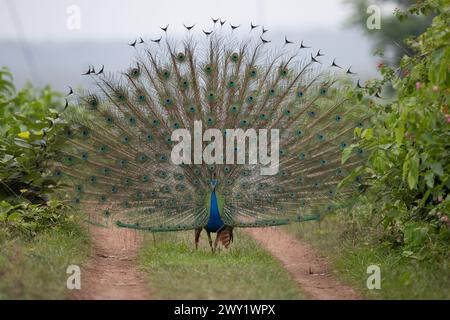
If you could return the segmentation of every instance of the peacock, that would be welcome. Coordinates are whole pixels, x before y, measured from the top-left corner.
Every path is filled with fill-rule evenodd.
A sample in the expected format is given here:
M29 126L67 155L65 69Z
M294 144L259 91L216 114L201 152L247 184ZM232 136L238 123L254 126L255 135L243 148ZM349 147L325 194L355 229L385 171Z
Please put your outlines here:
M356 98L352 68L343 68L335 60L325 63L323 50L314 50L302 41L297 43L286 37L279 42L270 40L266 28L252 23L248 29L219 19L213 19L210 29L196 30L195 25L186 26L186 36L181 40L171 39L169 25L163 27L159 38L145 40L141 37L128 44L137 56L127 71L118 74L107 73L103 65L97 73L92 65L84 74L92 79L96 89L78 92L70 91L63 118L66 125L62 133L67 141L60 151L52 173L63 190L60 196L66 201L80 206L96 219L113 222L119 227L154 232L194 230L196 249L203 229L207 232L210 247L214 253L220 242L227 249L233 240L233 228L276 226L318 219L344 205L365 189L361 176L352 177L351 182L340 188L340 182L365 161L365 151L360 148L350 148L346 163L341 161L342 152L355 144L355 128L370 126L370 118ZM213 245L211 233L217 234Z

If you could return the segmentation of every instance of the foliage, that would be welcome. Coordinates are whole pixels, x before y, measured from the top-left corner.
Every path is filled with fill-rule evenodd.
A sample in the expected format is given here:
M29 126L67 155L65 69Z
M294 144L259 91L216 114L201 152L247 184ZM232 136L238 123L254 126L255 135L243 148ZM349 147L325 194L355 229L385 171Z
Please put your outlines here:
M0 237L0 300L11 299L67 299L74 291L67 289L66 283L68 275L66 271L69 265L83 265L89 255L89 236L85 229L76 221L68 221L56 228L48 229L36 235L31 242L26 239L17 238L9 239ZM0 228L0 233L6 229Z
M28 85L17 93L12 82L12 75L7 69L0 69L0 76L0 204L0 224L3 234L10 236L24 235L28 238L48 228L56 226L66 219L64 205L55 201L49 201L48 195L52 192L56 185L49 173L49 165L62 141L60 133L65 124L58 117L61 101L61 96L47 87L41 90L37 90Z
M37 234L49 229L61 226L73 220L73 216L66 214L67 207L56 200L49 200L46 205L26 203L21 203L13 205L5 201L0 202L0 229L3 231L1 235L10 238L19 236L22 238L29 239L33 237Z
M330 268L340 279L357 288L369 299L450 299L450 257L447 253L430 255L427 249L420 252L413 252L402 247L392 248L390 243L381 237L385 231L379 223L377 216L372 214L369 206L358 206L349 211L342 211L319 222L289 225L286 229L300 239L308 242L325 257L331 262ZM367 281L368 277L367 268L372 265L380 266L381 278L381 289L371 290L367 288ZM427 238L429 248L436 247L442 249L442 244Z
M404 56L397 70L385 64L379 65L383 78L369 81L364 89L370 94L379 93L384 84L391 83L395 89L397 95L393 102L373 105L375 112L375 122L373 127L365 130L356 129L355 133L363 138L359 144L354 144L351 148L360 147L372 150L368 165L357 169L352 176L367 173L370 188L366 195L374 206L373 213L380 214L391 245L404 245L407 252L414 252L430 249L435 242L448 242L450 222L450 173L450 117L448 108L449 100L450 75L448 71L450 58L449 7L444 1L420 2L405 12L397 11L397 16L404 20L410 15L432 11L437 14L429 28L421 35L415 39L408 39L407 43L417 54L413 56Z

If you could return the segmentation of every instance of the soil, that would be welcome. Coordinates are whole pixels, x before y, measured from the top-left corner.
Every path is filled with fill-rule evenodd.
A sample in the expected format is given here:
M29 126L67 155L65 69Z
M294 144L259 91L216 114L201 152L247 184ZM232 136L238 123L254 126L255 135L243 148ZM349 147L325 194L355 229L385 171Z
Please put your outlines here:
M269 228L251 228L244 230L249 234L278 260L279 260L297 282L300 288L306 295L309 299L326 300L351 300L362 299L362 297L355 289L344 284L337 280L332 274L330 270L329 263L319 256L310 245L297 239L278 228L271 227Z
M108 228L90 226L90 231L93 241L92 250L89 261L86 265L81 267L81 290L75 290L72 299L93 300L137 300L150 299L151 295L147 283L146 276L138 270L138 250L142 241L135 230L114 227Z
M90 260L81 270L81 290L77 290L72 296L73 299L116 300L151 299L152 295L145 276L138 269L138 251L142 241L137 231L114 227L110 228L90 227L93 240L92 250ZM328 299L332 300L337 299L347 300L362 299L361 295L353 288L346 285L337 280L330 271L329 263L319 256L310 245L297 239L278 228L259 228L243 229L249 234L281 263L291 275L307 298L321 300Z

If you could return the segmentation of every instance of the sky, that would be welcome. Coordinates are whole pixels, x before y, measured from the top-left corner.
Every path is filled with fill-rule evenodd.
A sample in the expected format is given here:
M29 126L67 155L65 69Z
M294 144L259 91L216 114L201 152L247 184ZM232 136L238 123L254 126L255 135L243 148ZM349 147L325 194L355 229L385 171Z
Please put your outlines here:
M228 20L235 25L242 24L247 26L250 21L265 25L269 28L283 29L332 29L341 28L345 19L349 13L341 0L188 0L47 0L0 0L0 39L17 39L17 22L13 20L11 12L11 2L15 8L27 41L41 41L50 40L54 41L84 39L108 40L120 38L129 38L141 34L143 30L157 30L159 26L170 24L172 32L183 31L182 22L187 25L196 23L200 26L206 26L211 22L209 17L221 17ZM66 26L70 14L66 11L75 4L80 10L80 29L71 30Z
M202 29L208 30L212 25L211 17L226 19L228 24L224 28L230 28L229 23L242 26L236 31L237 35L248 35L251 23L265 26L270 31L264 35L268 40L273 40L272 44L283 44L285 36L298 44L303 40L315 50L322 49L326 54L327 63L335 57L346 66L350 65L361 73L363 80L376 74L372 44L359 29L350 29L345 24L352 12L351 7L342 0L141 0L0 0L0 67L6 66L13 72L16 86L21 87L29 80L36 86L50 85L59 90L66 90L68 85L75 86L86 86L85 78L79 76L86 71L90 64L98 66L104 64L109 71L120 71L126 69L132 62L134 53L126 44L141 36L146 40L158 38L163 33L159 27L169 24L169 34L177 37L185 32L183 24L189 25L196 24L192 32L202 36Z

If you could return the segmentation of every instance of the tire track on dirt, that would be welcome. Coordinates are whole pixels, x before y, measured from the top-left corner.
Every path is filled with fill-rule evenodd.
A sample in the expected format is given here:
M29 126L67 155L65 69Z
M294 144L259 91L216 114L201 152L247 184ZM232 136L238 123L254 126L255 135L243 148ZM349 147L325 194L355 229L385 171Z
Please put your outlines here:
M116 227L106 228L94 226L89 226L92 237L92 249L89 260L85 266L81 266L81 290L76 290L70 298L84 300L140 300L151 299L151 295L147 283L146 276L138 270L138 252L142 240L134 230L118 228Z
M311 299L326 300L358 300L363 298L355 289L343 284L339 281L331 274L328 263L317 255L314 249L308 244L299 240L282 230L272 227L265 228L252 228L244 229L244 231L251 235L257 242L273 255L276 259L280 261L297 282L303 292Z

